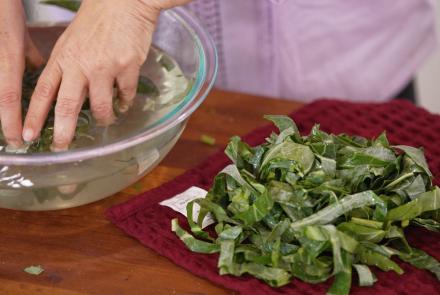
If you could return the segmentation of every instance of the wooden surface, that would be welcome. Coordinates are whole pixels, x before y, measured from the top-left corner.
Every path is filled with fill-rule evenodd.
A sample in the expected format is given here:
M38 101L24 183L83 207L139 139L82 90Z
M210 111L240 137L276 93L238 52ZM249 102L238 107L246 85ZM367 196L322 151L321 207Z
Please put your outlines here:
M242 135L266 123L262 118L263 114L285 114L298 108L300 104L291 102L217 91L213 91L204 104L192 116L182 137L164 161L148 175L136 184L113 196L99 202L76 208L49 212L22 212L0 209L0 294L190 294L231 294L232 292L193 275L130 238L104 218L104 211L111 206L125 201L135 195L158 186L172 179L186 170L193 167L226 143L232 135ZM39 276L31 276L22 270L29 265L42 265L46 271ZM216 138L218 145L213 147L201 143L199 139L201 134L207 134Z

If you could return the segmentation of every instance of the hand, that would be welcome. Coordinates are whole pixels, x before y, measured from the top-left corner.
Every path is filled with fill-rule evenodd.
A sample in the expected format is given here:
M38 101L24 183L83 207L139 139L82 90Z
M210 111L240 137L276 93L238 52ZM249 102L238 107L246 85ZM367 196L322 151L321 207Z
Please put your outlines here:
M8 144L14 147L20 147L22 144L22 121L21 98L22 78L25 67L25 61L30 66L37 67L43 64L44 60L31 40L25 25L25 20L24 13L21 1L11 0L0 1L0 119L3 133Z
M52 103L56 98L55 112L54 135L52 147L54 151L66 150L73 139L78 115L84 101L85 95L89 94L91 110L94 117L98 124L107 125L113 122L115 117L113 111L113 89L116 84L120 110L125 113L131 105L135 96L140 68L147 56L153 33L160 10L187 1L131 0L84 0L75 18L57 42L46 67L42 72L31 100L30 107L25 120L23 134L24 140L29 141L36 139L40 133Z

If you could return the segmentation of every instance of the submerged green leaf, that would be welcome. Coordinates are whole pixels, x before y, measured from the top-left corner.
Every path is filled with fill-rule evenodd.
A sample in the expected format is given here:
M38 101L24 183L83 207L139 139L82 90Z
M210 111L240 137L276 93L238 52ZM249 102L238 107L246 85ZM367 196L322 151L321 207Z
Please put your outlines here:
M23 152L29 153L38 152L50 152L53 139L54 128L53 128L55 117L54 106L52 106L49 111L47 120L45 122L39 138L32 142L27 144L23 150ZM93 121L88 100L86 97L86 100L82 107L78 117L74 138L76 140L80 139L92 142L96 139L90 135L90 130ZM32 94L36 86L39 77L43 69L41 66L38 70L32 71L26 71L23 76L22 87L22 108L23 116L25 115L29 107ZM140 75L137 89L138 93L149 96L155 96L159 95L159 91L155 84L148 78ZM80 5L80 1L66 1L56 0L54 1L44 1L44 3L73 8Z
M41 0L40 3L44 4L57 6L59 7L64 8L73 12L77 12L79 10L81 3L81 1L79 0Z

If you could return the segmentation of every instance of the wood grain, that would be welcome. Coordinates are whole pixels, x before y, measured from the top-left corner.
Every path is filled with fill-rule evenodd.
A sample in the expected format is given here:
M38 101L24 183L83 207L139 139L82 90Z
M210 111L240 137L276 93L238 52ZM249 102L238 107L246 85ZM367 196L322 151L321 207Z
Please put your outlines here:
M264 114L285 114L301 107L298 103L214 90L200 108L192 116L182 137L164 161L148 175L137 183L117 194L102 201L72 209L46 212L23 212L0 209L0 294L190 294L231 294L232 292L195 276L170 262L123 233L103 217L105 210L111 206L125 201L137 194L161 185L194 166L226 144L230 137L237 134L242 135L259 126L266 124L262 118ZM31 265L42 265L45 271L41 276L34 276L24 273L23 269ZM203 133L217 138L216 146L208 146L198 140Z

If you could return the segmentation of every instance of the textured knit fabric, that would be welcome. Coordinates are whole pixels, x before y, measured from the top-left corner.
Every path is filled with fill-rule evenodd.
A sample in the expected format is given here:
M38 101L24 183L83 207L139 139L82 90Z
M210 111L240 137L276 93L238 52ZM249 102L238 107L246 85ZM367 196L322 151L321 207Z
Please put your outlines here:
M415 76L417 70L436 45L435 18L435 0L401 0L397 1L369 0L354 1L344 0L194 0L189 6L200 18L212 35L219 49L220 65L220 73L217 86L224 89L282 98L308 101L321 97L333 97L348 98L355 101L384 101L393 97Z
M306 284L295 278L291 284L279 289L272 289L260 281L249 276L237 277L218 275L217 262L218 254L206 255L193 253L187 249L171 230L171 219L178 217L181 224L188 229L185 217L169 208L159 205L161 201L170 198L192 186L197 186L208 189L215 175L230 162L220 150L196 168L188 171L170 182L110 209L107 215L122 230L145 245L196 275L243 294L324 294L332 281L317 285ZM321 100L312 103L292 114L302 133L308 133L314 123L320 123L323 130L334 133L358 134L368 137L375 137L385 129L392 144L406 144L414 146L423 146L432 172L436 177L434 183L439 184L440 166L440 116L431 114L424 109L418 108L406 101L394 101L387 103L365 104L325 100ZM353 278L352 294L391 294L428 295L440 294L440 282L428 271L417 269L405 263L399 262L406 274L400 276L393 272L385 272L372 268L379 280L373 287L363 288L357 286L357 278ZM410 227L406 231L410 244L423 250L440 260L440 234L427 231L423 229ZM253 145L260 144L275 128L269 125L258 129L244 136L244 140Z

